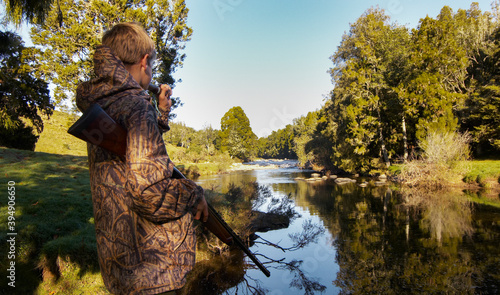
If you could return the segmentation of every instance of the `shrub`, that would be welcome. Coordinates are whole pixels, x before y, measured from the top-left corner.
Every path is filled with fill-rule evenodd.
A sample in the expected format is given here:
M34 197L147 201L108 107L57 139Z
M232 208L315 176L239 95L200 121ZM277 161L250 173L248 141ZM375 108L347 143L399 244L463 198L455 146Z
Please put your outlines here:
M419 186L431 189L439 189L444 187L450 182L459 181L461 176L465 174L469 169L467 165L464 161L468 159L470 154L469 143L470 139L470 135L466 133L431 131L425 139L419 143L422 152L423 160L419 161L412 161L402 166L400 177L402 181L411 186ZM473 175L467 175L465 181L470 182L474 181Z
M423 157L426 162L435 164L442 163L451 166L455 165L458 161L468 160L470 157L470 151L469 144L471 137L468 133L449 132L431 131L424 140L422 140L419 144L423 151Z
M0 128L0 146L11 148L33 151L39 136L35 135L31 126L26 126L22 123L14 128L10 129Z

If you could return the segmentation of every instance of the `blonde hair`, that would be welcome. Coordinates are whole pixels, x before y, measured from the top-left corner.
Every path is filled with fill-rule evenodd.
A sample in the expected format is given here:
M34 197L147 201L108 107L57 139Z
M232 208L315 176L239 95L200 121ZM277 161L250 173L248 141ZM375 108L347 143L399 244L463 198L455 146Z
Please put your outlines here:
M113 26L112 28L105 32L102 38L102 44L111 48L124 64L136 64L147 54L149 54L148 61L149 62L156 57L156 55L154 43L145 30L140 24L132 22L125 23L120 23Z

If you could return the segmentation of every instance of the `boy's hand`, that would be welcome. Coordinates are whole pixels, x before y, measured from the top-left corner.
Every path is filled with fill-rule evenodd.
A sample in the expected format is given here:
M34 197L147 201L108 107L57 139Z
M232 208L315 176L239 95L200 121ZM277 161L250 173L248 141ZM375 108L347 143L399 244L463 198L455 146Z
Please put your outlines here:
M170 96L172 95L172 91L171 87L166 84L162 84L160 87L161 91L158 97L158 106L161 111L166 112L170 112L170 109L172 105L172 100L171 102Z
M208 220L209 213L208 212L208 205L206 201L204 196L202 196L202 198L198 204L196 210L197 208L196 214L194 218L197 220L200 220L202 216L204 216L203 217L202 221L205 222Z

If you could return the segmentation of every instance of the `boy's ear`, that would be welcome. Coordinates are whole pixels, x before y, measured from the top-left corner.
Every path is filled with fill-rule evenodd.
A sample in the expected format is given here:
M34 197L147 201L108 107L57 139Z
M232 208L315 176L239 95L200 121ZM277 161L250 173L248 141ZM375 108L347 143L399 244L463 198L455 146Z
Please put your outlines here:
M140 61L141 66L145 68L147 68L149 65L148 60L149 54L146 54Z

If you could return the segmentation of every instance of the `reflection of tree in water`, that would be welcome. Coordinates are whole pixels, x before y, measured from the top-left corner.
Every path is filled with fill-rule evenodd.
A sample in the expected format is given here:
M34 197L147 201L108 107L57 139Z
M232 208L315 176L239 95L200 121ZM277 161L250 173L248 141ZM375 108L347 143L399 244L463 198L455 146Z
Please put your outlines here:
M427 294L500 294L500 224L497 211L471 210L471 204L458 194L446 192L426 196L416 191L406 191L404 196L398 188L394 193L386 186L370 186L362 188L353 184L339 186L326 182L322 184L300 182L272 184L273 191L289 196L297 204L320 218L333 238L333 246L336 250L336 259L339 269L333 284L340 288L341 294L406 294L410 293ZM307 269L307 261L273 259L259 254L260 259L272 273L271 279L275 281L277 270L286 270L289 274L288 287L307 294L319 293L326 289L318 281L302 271ZM237 279L232 281L231 275L219 275L232 282L216 292L198 294L273 294L247 273L246 269L255 267L252 263L245 264L241 258ZM259 238L258 243L268 243L266 247L279 247ZM284 258L291 249L285 249ZM215 269L226 263L221 261ZM307 241L307 235L301 235Z
M420 205L423 211L422 218L422 226L428 230L440 246L443 241L452 238L460 238L464 236L469 236L473 233L471 204L466 199L460 198L457 195L450 192L442 192L438 193L428 193L428 195Z
M183 289L182 294L188 295L191 294L204 295L217 294L221 294L226 290L238 284L244 279L245 271L243 263L244 259L242 251L234 250L236 251L229 251L223 255L216 255L207 260L200 261L196 263L194 268L191 272L188 277L187 283Z
M226 249L213 256L209 259L197 262L194 269L189 275L187 283L181 294L268 294L269 290L263 286L261 281L250 276L245 270L256 267L250 262L246 263L243 253L238 249ZM260 253L254 253L263 264L269 269L278 269L288 271L293 278L288 286L304 291L304 294L313 294L324 291L326 287L318 282L316 278L311 278L301 267L305 261L293 259L289 261L285 258L276 259ZM301 232L288 234L293 244L289 247L283 247L278 244L259 237L252 242L256 244L281 250L284 254L301 249L312 243L316 243L318 239L325 231L324 227L314 223L309 219L303 222ZM288 197L276 198L267 187L258 187L259 193L259 198L252 200L256 207L268 202L267 212L288 216L292 219L299 215L293 208L294 204ZM234 198L234 193L229 192L229 197ZM223 249L218 246L213 248Z
M287 270L295 276L290 283L290 288L296 288L300 290L304 290L304 294L315 294L315 291L323 292L327 287L323 285L311 278L308 278L306 274L300 268L303 263L303 260L293 260L290 262L280 262L280 266L279 268Z
M309 278L305 272L300 268L304 262L303 260L292 260L288 262L283 258L278 260L262 255L265 257L273 268L287 270L294 276L289 286L292 288L296 288L300 290L304 290L305 294L313 294L317 291L323 292L327 287L321 284L313 278ZM289 234L290 239L293 241L293 246L285 248L263 239L259 243L280 249L285 253L288 251L294 251L303 248L311 243L316 243L319 236L324 234L325 230L323 227L313 223L312 220L309 219L304 221L302 228L302 232L298 233Z
M454 195L441 193L437 195L427 196L420 195L421 199L417 202L400 205L399 197L388 190L382 199L365 196L358 197L350 200L344 199L345 203L338 207L344 209L339 212L340 233L335 241L337 249L337 261L340 267L334 284L342 289L341 294L367 294L371 293L384 294L417 293L458 293L463 294L474 293L474 284L473 275L477 270L468 251L461 248L462 238L470 239L472 232L470 204ZM404 200L408 193L415 195L417 191L405 191Z

